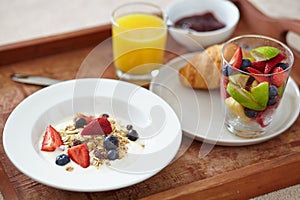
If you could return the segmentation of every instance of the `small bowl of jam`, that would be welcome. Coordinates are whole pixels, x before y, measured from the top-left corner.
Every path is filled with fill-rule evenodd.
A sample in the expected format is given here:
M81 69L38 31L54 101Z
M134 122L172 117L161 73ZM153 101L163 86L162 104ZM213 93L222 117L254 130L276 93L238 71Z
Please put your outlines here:
M166 13L168 20L169 31L172 37L180 44L186 47L190 51L195 51L202 50L206 47L226 41L233 33L239 20L240 14L238 8L231 1L223 0L181 0L170 4L166 9Z

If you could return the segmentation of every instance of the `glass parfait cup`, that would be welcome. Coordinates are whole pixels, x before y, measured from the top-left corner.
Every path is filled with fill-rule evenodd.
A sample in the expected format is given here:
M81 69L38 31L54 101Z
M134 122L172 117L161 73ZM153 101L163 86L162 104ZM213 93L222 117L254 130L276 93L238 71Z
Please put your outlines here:
M232 39L225 43L222 52L222 60L223 64L220 88L223 109L225 116L225 126L229 132L240 137L247 138L252 138L259 137L265 133L273 118L284 94L285 89L294 60L293 52L284 44L272 38L259 35L244 35Z

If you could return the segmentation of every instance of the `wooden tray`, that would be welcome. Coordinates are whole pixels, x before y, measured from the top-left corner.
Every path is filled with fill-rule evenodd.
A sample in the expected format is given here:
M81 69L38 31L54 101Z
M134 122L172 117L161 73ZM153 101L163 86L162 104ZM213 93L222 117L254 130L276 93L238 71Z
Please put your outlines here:
M190 140L187 136L183 138L181 150L183 154L159 173L153 177L141 183L125 188L113 191L92 193L78 193L60 190L46 186L35 181L24 175L14 167L7 157L1 145L0 150L1 159L0 166L0 190L5 199L116 199L134 199L138 198L151 199L221 199L245 199L283 188L300 182L300 119L298 118L292 127L276 138L260 144L242 147L231 147L215 146L211 152L204 158L199 158L198 156L202 143L194 140L192 144L184 153L183 150ZM80 77L97 77L99 68L109 66L101 76L103 77L116 78L112 64L106 61L112 58L111 45L106 39L110 37L110 25L75 32L8 45L0 47L0 133L1 141L4 125L9 115L15 107L26 97L42 87L15 83L10 80L10 74L15 73L41 75L64 80ZM233 36L252 33L257 33L271 36L285 42L283 35L288 29L300 34L300 26L299 21L274 20L263 15L259 12L246 1L235 1L239 7L242 14L240 22ZM169 37L168 44L167 61L182 53L187 51L178 45ZM84 60L93 49L95 54L100 56L96 63L90 64ZM262 31L251 23L251 19L264 25L270 27ZM291 76L300 84L300 71L294 68ZM300 58L299 53L294 51L295 55L295 66L300 65ZM80 71L82 63L90 69L87 71ZM271 31L275 24L280 27L276 32ZM101 42L101 47L94 49ZM31 162L30 157L27 162Z

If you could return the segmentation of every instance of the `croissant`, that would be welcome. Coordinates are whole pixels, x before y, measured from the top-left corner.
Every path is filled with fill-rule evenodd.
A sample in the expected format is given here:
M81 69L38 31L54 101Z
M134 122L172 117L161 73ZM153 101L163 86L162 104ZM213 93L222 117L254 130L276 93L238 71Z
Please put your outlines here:
M179 78L181 83L186 86L191 87L195 89L214 89L219 88L220 84L220 76L222 65L222 54L221 56L223 44L219 44L215 45L209 47L200 53L196 54L188 63L179 70Z

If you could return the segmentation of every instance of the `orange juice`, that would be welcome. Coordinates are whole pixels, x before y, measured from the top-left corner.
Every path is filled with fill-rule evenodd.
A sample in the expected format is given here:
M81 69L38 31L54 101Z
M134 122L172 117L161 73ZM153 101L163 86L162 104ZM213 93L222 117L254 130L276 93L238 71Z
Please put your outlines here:
M141 75L149 73L155 69L159 68L163 62L164 52L165 45L166 41L167 30L164 23L163 19L157 16L148 14L138 14L130 14L122 16L116 19L114 24L112 28L113 38L113 45L114 63L117 68L123 73L125 73L137 75Z

